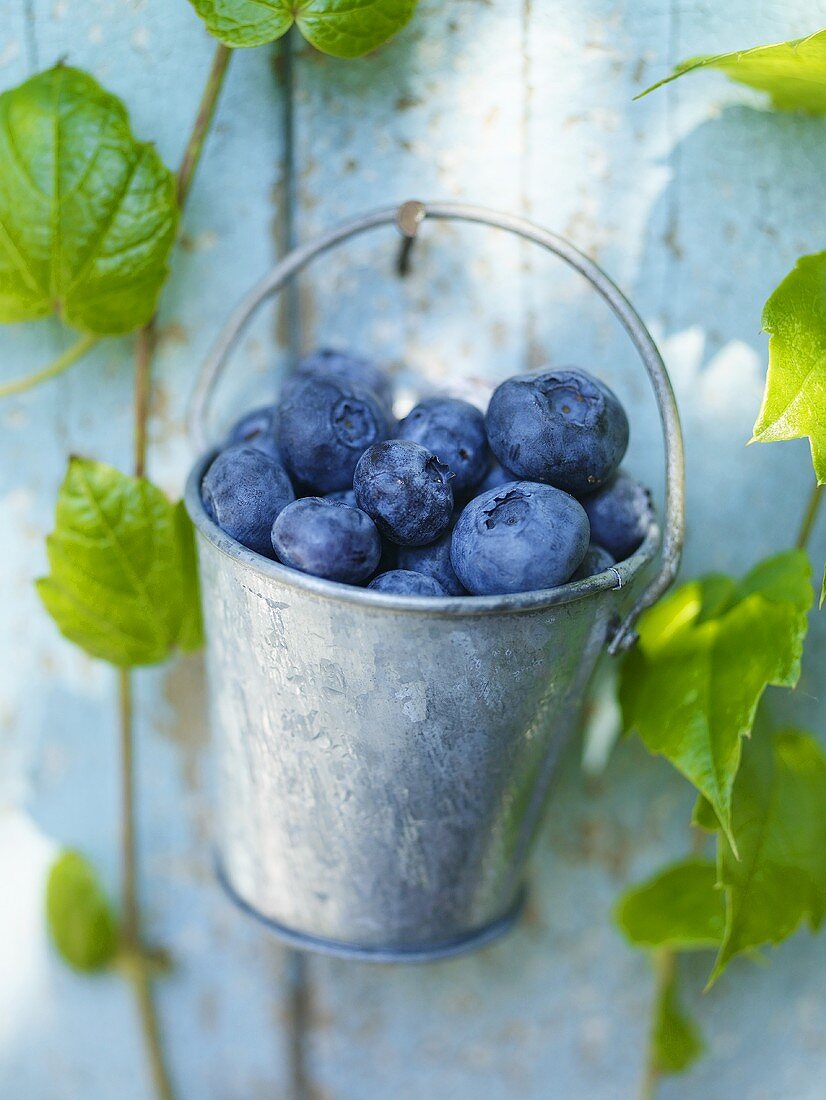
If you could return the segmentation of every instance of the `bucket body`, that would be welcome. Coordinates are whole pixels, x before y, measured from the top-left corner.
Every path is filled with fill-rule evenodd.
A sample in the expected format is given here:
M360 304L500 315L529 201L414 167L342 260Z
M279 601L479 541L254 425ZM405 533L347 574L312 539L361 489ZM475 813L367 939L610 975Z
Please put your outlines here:
M526 864L558 758L580 715L587 682L610 633L611 654L633 645L635 620L671 585L679 566L684 530L684 467L682 437L673 389L657 347L631 303L600 267L562 237L513 215L466 204L412 201L357 216L289 252L235 307L201 369L190 407L190 430L198 452L209 448L208 415L220 380L253 315L319 256L359 235L394 226L404 237L395 270L408 276L411 250L424 224L454 221L493 228L532 242L577 270L609 307L636 349L656 397L664 437L666 487L661 561L643 588L639 576L660 545L655 523L636 554L601 575L544 592L468 598L406 598L338 585L286 569L243 548L209 521L200 500L200 482L212 455L202 458L188 479L187 506L197 531L206 626L211 717L218 764L219 808L216 825L219 874L230 895L292 945L345 956L396 961L436 958L475 947L506 930L518 913Z
M656 548L655 529L638 554L616 570L616 581L594 579L551 592L544 601L537 595L405 601L305 577L245 550L210 522L199 501L202 462L191 477L186 501L196 525L206 630L210 706L218 776L217 854L220 874L232 896L292 943L333 953L383 959L433 958L467 949L505 929L518 912L526 863L558 757L580 716L586 684L633 579Z

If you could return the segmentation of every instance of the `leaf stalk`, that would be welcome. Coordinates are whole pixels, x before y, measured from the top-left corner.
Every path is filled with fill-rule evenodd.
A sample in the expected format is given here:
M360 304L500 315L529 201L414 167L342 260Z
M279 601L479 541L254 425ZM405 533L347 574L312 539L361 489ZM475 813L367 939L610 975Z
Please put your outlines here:
M44 368L25 376L13 380L0 386L0 399L26 392L39 384L59 375L68 369L100 341L101 337L93 334L85 334Z
M796 542L797 549L806 549L814 527L823 498L824 485L816 483L810 495L798 535Z

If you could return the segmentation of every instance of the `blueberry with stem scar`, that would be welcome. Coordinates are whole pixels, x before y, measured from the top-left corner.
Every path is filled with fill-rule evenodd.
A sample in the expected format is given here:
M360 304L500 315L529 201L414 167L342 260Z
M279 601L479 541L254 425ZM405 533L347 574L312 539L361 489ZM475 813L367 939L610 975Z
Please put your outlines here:
M348 489L352 486L354 470L361 454L373 444L389 436L390 424L386 412L378 399L371 391L354 387L345 382L314 376L307 376L295 380L283 393L276 416L276 433L285 465L295 481L319 493Z
M322 348L303 356L297 365L294 377L307 376L325 377L357 389L368 389L376 395L388 411L392 413L393 392L391 379L387 372L370 360L345 351L328 348Z
M609 388L585 372L571 369L515 376L502 383L493 393L486 415L486 425L490 446L500 463L520 478L544 482L579 496L595 491L613 475L625 454L629 432L627 417L619 401Z
M476 595L526 592L547 589L564 583L570 578L585 556L589 541L589 524L584 509L575 499L559 489L540 483L518 481L484 493L469 503L462 512L453 532L451 558L456 575L468 591Z
M372 518L382 534L391 541L400 545L422 546L435 540L449 527L454 509L449 468L419 444L405 440L389 440L374 445L364 452L357 464L353 484L358 506Z

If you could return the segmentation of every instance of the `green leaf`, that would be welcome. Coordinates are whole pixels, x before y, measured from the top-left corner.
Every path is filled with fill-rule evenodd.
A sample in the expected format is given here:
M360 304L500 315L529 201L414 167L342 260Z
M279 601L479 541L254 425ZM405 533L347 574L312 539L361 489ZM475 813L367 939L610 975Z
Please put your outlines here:
M80 853L65 850L55 861L48 876L46 895L46 912L48 928L57 949L64 960L77 970L89 972L104 968L113 960L117 950L118 935L116 918L99 884L93 868Z
M710 804L703 796L699 796L694 806L692 814L691 823L694 827L704 830L706 832L717 832L721 826Z
M315 47L323 52L346 59L362 56L387 41L408 23L414 12L417 0L306 0L298 6L296 21L303 36Z
M791 730L771 738L757 737L747 748L734 790L732 822L739 860L723 836L718 840L718 875L726 897L725 933L710 981L714 982L734 956L767 943L777 944L793 933L805 920L816 930L826 916L826 755L811 735Z
M640 98L687 73L708 68L720 69L732 80L768 93L774 107L781 110L806 112L818 115L826 114L826 30L821 30L808 37L724 54L694 58L680 64L670 76L654 84L634 98Z
M58 496L55 529L46 542L51 575L36 582L40 597L64 635L91 655L123 667L156 663L167 658L176 646L186 650L196 648L202 641L197 576L191 525L181 505L172 505L162 491L144 479L132 478L107 465L73 457Z
M57 66L0 95L0 322L28 321L55 313L72 326L91 334L115 334L129 332L149 321L168 272L167 259L174 240L178 217L174 179L150 145L135 142L123 104L83 71Z
M795 268L780 284L766 303L763 315L763 327L770 335L768 372L762 406L753 430L752 442L772 442L809 436L815 473L820 484L826 483L826 251L799 259Z
M409 22L416 7L417 0L190 0L212 35L231 47L247 47L263 45L282 37L295 23L306 40L320 51L337 57L350 59L362 56L386 42Z
M664 980L660 984L652 1022L649 1057L655 1074L673 1074L683 1072L702 1055L704 1046L699 1030L680 1004L676 968L673 959Z
M281 38L294 23L293 5L286 0L190 0L198 15L202 18L211 34L229 47L253 47L266 44Z
M682 586L643 617L640 624L640 643L624 661L620 681L620 698L626 730L636 729L650 752L663 755L707 798L723 827L731 837L731 794L740 759L741 738L751 732L759 700L768 684L791 687L798 681L808 613L813 597L808 559L802 551L790 551L761 563L740 582L714 574Z
M616 922L628 940L634 945L649 948L668 947L680 951L720 947L724 930L724 908L722 895L716 886L717 873L713 862L699 859L688 859L669 866L641 884L626 890L615 909Z

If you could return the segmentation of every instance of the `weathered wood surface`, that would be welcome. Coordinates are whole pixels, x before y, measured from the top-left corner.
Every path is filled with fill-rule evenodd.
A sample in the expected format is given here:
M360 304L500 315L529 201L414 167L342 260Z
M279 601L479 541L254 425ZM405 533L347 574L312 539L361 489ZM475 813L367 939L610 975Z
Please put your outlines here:
M688 441L690 531L685 570L740 569L792 539L811 477L804 444L744 449L761 391L766 349L758 322L762 301L800 254L823 246L823 125L754 109L759 98L713 75L683 81L636 105L632 94L682 58L807 33L826 22L823 1L714 3L659 0L423 1L414 24L388 48L362 62L336 63L295 43L290 65L281 48L236 55L186 219L186 236L164 301L150 472L171 492L179 492L190 456L181 420L194 373L230 304L280 255L291 226L302 240L350 213L412 197L460 198L525 213L562 232L602 262L632 297L660 340L678 392ZM632 1096L641 1071L651 984L646 960L627 949L612 928L609 910L622 886L685 850L690 791L631 742L618 749L597 789L587 787L570 753L535 861L537 885L526 925L506 942L466 960L406 970L309 959L304 1069L313 1094L338 1100ZM148 1095L131 1001L117 978L79 979L54 962L40 920L43 874L56 845L75 844L91 856L114 891L117 822L113 675L62 643L32 593L66 453L77 450L124 466L129 462L130 341L110 342L59 381L0 406L0 497L3 537L0 636L0 1094L18 1100L145 1100ZM196 659L139 675L141 824L148 923L179 964L159 994L175 1077L186 1100L246 1100L294 1094L288 955L223 900L210 875L208 775L200 673ZM583 284L548 258L487 231L427 227L407 283L390 276L393 237L379 235L321 262L301 283L301 340L342 339L428 373L500 376L547 358L588 363L615 383L634 413L633 466L657 483L661 453L652 403L619 330ZM135 129L175 164L192 118L212 47L184 0L6 0L0 30L0 86L7 87L60 57L88 68L129 103ZM819 1098L826 1072L825 942L803 934L771 954L770 968L741 962L701 1004L704 959L687 967L689 1000L700 1012L710 1052L691 1074L663 1086L664 1097ZM265 317L245 343L224 403L232 412L266 386L269 366L286 358L290 324ZM803 681L793 696L773 693L778 717L823 732L824 622L815 616ZM0 331L0 369L6 378L42 364L69 341L55 323Z

